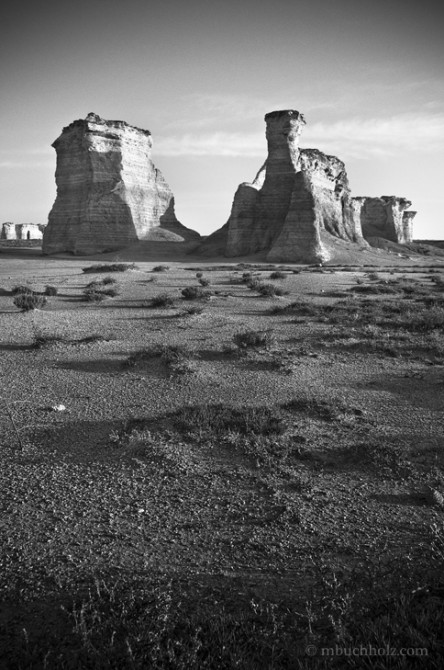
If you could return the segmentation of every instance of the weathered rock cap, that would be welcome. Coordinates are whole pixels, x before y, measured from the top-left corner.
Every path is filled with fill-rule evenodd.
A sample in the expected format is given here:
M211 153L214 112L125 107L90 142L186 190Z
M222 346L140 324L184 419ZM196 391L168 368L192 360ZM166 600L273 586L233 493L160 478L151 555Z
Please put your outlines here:
M305 118L304 118L303 114L296 110L276 110L278 111L273 111L266 114L264 118L266 122L272 119L280 119L284 117L294 117L294 120L297 120L302 123L306 124Z
M151 136L151 131L137 127L120 120L106 120L91 111L84 119L77 119L67 126L63 128L62 135L69 131L79 127L90 130L94 130L94 126L102 125L110 128L112 127L118 129L132 129L147 136ZM53 148L59 138L52 144Z

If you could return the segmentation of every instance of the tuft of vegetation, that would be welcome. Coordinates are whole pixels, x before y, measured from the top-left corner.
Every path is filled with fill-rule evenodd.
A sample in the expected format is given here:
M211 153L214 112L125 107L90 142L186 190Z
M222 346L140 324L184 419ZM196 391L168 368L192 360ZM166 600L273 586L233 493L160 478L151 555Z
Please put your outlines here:
M151 298L149 305L149 307L154 308L166 309L174 307L175 303L174 297L169 294L165 292Z
M11 289L11 294L14 295L28 294L30 295L34 293L33 289L28 285L17 285Z
M199 283L202 287L206 287L210 285L210 283L211 283L209 279L202 277L198 279Z
M203 277L203 272L199 271L197 272L196 273L196 278L199 279Z
M44 291L44 295L47 296L56 296L58 293L58 288L54 286L48 285L47 284Z
M273 271L269 276L270 279L275 280L283 280L287 278L287 274L281 271Z
M195 360L198 356L197 353L191 351L187 345L158 345L140 350L129 356L125 362L125 367L134 367L139 364L148 362L154 358L160 358L170 371L176 374L183 374L190 373L195 371Z
M169 270L170 268L170 266L166 265L160 265L153 267L152 272L158 273L161 272L165 272Z
M200 305L193 305L186 308L185 309L183 313L184 315L188 315L190 316L202 314L204 310L204 307Z
M116 263L112 264L101 264L89 266L82 269L83 273L87 273L91 274L95 273L116 272L125 272L137 268L136 263L125 264L127 263Z
M267 406L238 408L223 404L204 404L202 405L194 405L185 407L178 411L174 418L175 425L181 432L205 435L219 436L231 432L246 435L252 434L257 435L270 435L283 433L285 429L283 419L279 411Z
M105 285L111 285L117 283L117 281L114 277L108 276L110 277L106 277L102 280L102 284Z
M47 299L45 296L34 293L20 293L14 296L13 303L14 305L23 312L44 308L47 303Z
M341 400L334 399L330 400L324 400L314 397L308 396L295 398L288 402L281 405L283 409L293 412L303 413L328 421L334 421L339 420L348 415L361 416L365 413L361 410L346 406Z
M234 343L241 349L250 348L269 348L275 341L273 332L269 330L265 331L250 330L234 334L233 339Z
M208 291L204 291L202 287L191 286L185 288L180 292L185 300L208 300L212 294Z

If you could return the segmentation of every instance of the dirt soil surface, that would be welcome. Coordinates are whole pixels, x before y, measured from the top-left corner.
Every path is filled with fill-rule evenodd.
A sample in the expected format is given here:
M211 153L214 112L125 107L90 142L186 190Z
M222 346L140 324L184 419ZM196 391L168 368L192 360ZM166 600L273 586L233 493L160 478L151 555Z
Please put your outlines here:
M444 431L444 358L418 347L398 356L358 347L352 321L333 326L328 320L271 310L299 300L323 307L348 298L358 282L370 285L369 268L314 268L286 266L284 280L269 280L270 270L243 267L223 259L169 258L167 271L152 271L165 258L143 260L121 253L118 262L136 260L136 268L111 275L83 273L82 268L117 258L42 258L36 249L8 251L0 254L0 418L1 544L0 566L1 622L13 626L17 598L29 603L28 616L53 594L76 582L79 590L97 576L118 579L127 574L145 579L170 578L204 593L230 592L241 599L269 596L297 601L309 596L325 566L344 575L359 566L392 564L393 559L421 560L431 524L442 522ZM183 407L217 405L275 411L281 428L265 436L246 431L218 433L179 423ZM368 264L379 265L379 281L399 277L400 273L418 285L430 287L432 260L413 259L395 259L379 252ZM21 313L13 304L12 288L27 283L40 293L50 284L58 289L45 308ZM88 282L113 276L118 294L97 303L84 301L83 292ZM176 369L158 355L130 358L138 352L173 345L188 348L185 366ZM246 269L289 293L263 298L240 281ZM236 348L233 337L245 331L271 332L267 347ZM200 267L212 296L203 301L184 301L181 289L199 285L195 275ZM165 292L175 299L172 308L152 308L149 300ZM438 258L433 271L444 278L444 263ZM186 309L198 303L204 309L189 314ZM434 332L436 343L444 337L442 327Z

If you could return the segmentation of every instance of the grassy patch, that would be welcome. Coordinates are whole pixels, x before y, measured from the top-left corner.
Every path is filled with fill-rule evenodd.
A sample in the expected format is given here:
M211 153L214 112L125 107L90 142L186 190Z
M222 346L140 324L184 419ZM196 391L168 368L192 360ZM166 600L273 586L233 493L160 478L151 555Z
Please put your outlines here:
M271 273L270 272L269 278L273 280L283 280L287 278L287 274L281 271L275 271Z

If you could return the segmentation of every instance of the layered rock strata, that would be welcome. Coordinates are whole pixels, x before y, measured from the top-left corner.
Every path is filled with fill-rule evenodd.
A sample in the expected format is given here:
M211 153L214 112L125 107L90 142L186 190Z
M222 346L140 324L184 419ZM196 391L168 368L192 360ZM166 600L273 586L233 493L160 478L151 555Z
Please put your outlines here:
M406 211L412 204L407 198L392 196L382 196L380 197L357 197L353 198L353 204L357 218L360 222L363 234L366 239L377 238L382 238L400 244L406 244L412 242L413 236L413 219L417 213L413 211Z
M352 202L344 163L334 156L327 155L315 149L299 149L299 138L305 122L303 115L294 110L283 110L269 113L265 116L268 151L267 160L252 183L242 183L235 194L230 218L223 230L226 240L224 252L228 257L253 254L260 251L267 251L266 260L274 262L323 262L333 257L335 252L334 239L355 243L363 248L369 247L363 237L359 220ZM206 244L210 246L215 238L211 235Z
M48 254L64 252L83 254L102 252L123 248L139 240L162 239L181 241L200 238L199 234L180 224L175 215L173 194L159 169L155 167L151 159L152 137L150 132L129 125L122 121L107 121L94 114L89 114L86 119L73 121L52 144L57 153L56 181L57 187L57 196L49 217L43 240L43 253Z

